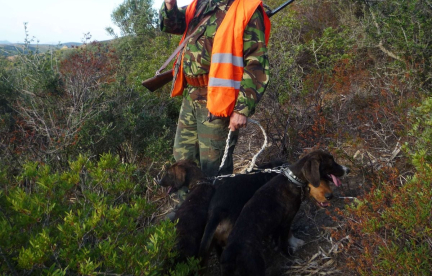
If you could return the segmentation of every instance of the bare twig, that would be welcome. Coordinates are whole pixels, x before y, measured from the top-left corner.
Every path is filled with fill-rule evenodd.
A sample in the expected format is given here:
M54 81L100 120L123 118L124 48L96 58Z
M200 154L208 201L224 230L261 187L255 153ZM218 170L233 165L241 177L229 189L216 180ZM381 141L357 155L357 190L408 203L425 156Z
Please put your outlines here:
M391 57L400 61L402 61L402 59L398 56L389 50L384 47L382 39L379 41L378 48L387 55ZM381 31L376 19L375 15L372 10L370 10L372 17L374 23L377 29L378 34L381 35Z

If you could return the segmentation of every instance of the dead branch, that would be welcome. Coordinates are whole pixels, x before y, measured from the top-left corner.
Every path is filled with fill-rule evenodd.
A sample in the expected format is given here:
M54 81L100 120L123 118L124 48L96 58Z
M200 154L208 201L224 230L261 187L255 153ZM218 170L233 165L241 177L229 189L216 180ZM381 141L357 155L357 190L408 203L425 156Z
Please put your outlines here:
M402 61L402 59L398 56L386 48L384 47L382 39L378 42L380 43L377 45L380 50L387 55L397 60ZM376 26L378 34L381 35L381 31L376 19L375 15L372 10L370 10L375 27Z

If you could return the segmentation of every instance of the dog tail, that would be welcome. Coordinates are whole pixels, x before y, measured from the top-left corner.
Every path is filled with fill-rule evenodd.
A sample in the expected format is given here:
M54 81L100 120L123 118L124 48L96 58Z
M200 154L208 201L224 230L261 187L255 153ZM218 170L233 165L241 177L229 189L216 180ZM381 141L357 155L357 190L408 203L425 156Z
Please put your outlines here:
M199 251L199 255L203 260L207 259L208 255L213 239L214 235L219 224L226 215L225 212L221 210L215 209L210 216L208 220L208 222L205 228L203 236L201 242Z

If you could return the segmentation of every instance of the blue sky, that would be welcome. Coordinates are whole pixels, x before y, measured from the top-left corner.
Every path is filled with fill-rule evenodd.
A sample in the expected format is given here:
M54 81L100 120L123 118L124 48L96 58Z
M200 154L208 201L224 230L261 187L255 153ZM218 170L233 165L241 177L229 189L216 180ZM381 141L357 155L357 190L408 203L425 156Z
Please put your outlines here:
M28 30L30 37L36 37L40 44L51 43L53 44L71 42L82 42L85 33L90 32L92 36L92 40L96 40L100 41L112 38L106 33L105 28L114 25L111 20L111 14L114 9L124 2L124 0L19 0L0 0L0 41L6 40L13 43L20 43L24 42L25 35L24 28L24 22L28 22ZM153 0L155 8L159 8L164 0ZM191 0L179 0L179 5L189 3Z

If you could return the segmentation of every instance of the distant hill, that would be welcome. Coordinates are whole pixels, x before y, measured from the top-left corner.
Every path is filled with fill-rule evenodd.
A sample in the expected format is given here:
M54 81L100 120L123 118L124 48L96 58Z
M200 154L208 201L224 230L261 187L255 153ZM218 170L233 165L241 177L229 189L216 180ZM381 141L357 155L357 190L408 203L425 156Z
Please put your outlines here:
M76 42L66 42L68 43L54 44L30 44L28 50L35 52L44 53L51 50L55 50L64 49L65 47L70 48L73 46L80 46L84 43ZM11 43L8 41L0 41L0 56L4 56L8 57L17 55L19 52L24 53L24 43ZM97 41L103 44L110 43L114 40L105 40L103 41Z
M65 43L61 43L61 46L67 46L69 48L72 46L79 46L83 44L84 43L72 42L69 42Z
M69 48L73 46L79 46L83 44L84 43L72 42L68 42L66 43L62 43L58 45L50 44L30 44L29 46L29 50L34 52L37 51L41 53L47 52L48 51L52 49L52 50L56 50L66 46ZM13 56L17 54L19 52L23 52L24 50L24 44L20 43L11 43L7 41L0 41L0 55L5 56Z

